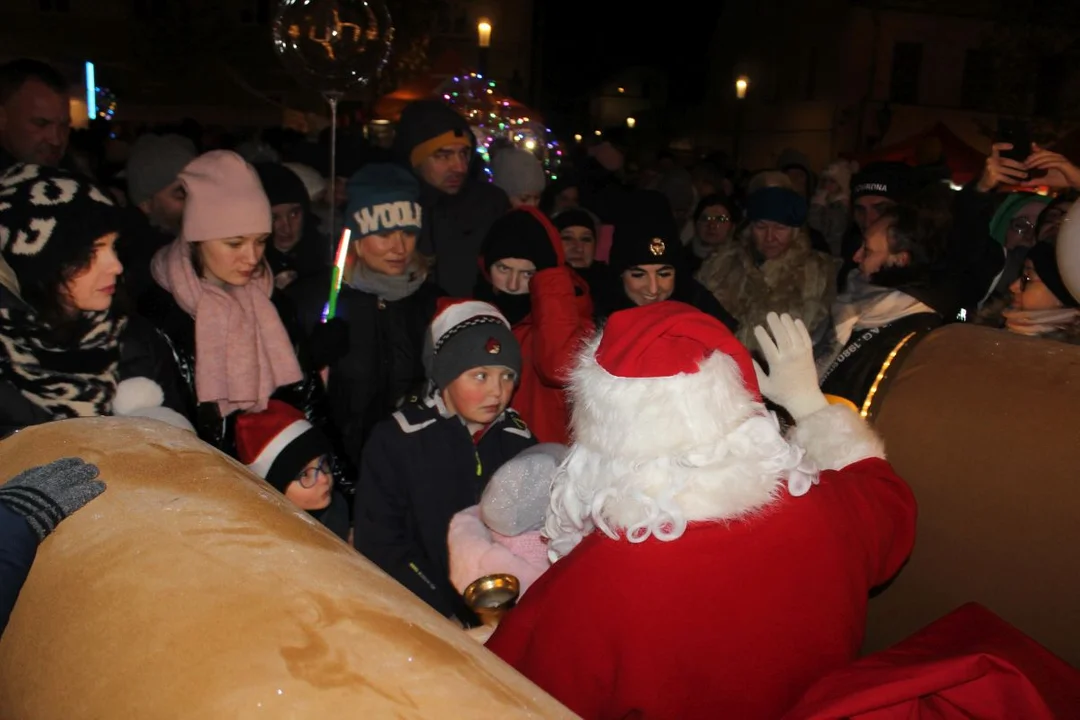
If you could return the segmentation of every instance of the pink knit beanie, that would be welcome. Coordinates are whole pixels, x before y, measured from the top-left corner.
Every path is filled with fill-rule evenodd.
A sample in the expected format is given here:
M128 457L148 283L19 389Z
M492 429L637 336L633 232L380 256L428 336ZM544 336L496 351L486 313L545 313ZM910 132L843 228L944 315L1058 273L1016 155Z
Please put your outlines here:
M272 229L271 208L255 169L235 152L218 150L205 153L189 163L179 175L187 194L183 215L181 237L188 242L197 242L256 234L269 234Z

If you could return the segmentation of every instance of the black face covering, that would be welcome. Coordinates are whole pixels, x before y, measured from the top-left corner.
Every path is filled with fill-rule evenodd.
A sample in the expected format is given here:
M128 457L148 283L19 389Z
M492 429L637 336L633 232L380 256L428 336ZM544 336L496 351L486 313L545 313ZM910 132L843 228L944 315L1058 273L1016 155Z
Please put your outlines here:
M925 282L927 278L926 268L920 268L914 269L909 266L888 266L881 269L869 278L869 282L880 287L897 288Z
M488 280L480 278L474 291L475 299L490 303L496 307L513 327L530 314L531 310L531 294L514 295L496 292Z

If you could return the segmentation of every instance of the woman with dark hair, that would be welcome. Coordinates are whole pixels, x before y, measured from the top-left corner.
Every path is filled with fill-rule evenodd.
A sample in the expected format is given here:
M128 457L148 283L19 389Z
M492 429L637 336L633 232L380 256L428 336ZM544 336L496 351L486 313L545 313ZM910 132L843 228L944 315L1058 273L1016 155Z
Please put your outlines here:
M151 414L142 410L158 406L158 418L185 423L160 407L166 397L177 399L166 356L150 327L127 314L114 298L122 268L114 250L124 218L107 194L80 177L63 170L21 163L0 176L0 251L6 272L0 273L0 433L57 419L118 414ZM140 383L121 384L121 379L143 377Z
M611 279L605 296L596 298L597 324L603 324L610 315L617 311L669 300L679 301L692 306L717 319L734 332L739 329L739 322L687 269L687 251L680 241L675 220L666 198L656 191L638 190L631 194L633 210L624 215L616 225L609 265Z
M167 339L186 387L186 411L201 439L235 456L234 433L236 413L265 411L271 396L304 411L309 419L328 430L327 414L319 380L313 371L302 366L294 345L295 311L274 288L274 280L264 254L272 228L270 204L254 168L232 151L211 151L195 159L179 175L187 193L180 237L155 255L150 267L155 284L140 300L140 309Z

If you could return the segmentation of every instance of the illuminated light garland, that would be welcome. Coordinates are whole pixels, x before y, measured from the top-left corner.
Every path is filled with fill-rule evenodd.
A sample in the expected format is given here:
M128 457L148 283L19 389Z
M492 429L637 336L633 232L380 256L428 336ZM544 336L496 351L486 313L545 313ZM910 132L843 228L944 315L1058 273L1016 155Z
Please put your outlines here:
M96 114L92 119L98 119L111 120L115 117L117 109L117 100L115 94L108 88L99 86L95 86L96 106Z
M453 77L440 87L437 94L444 102L465 117L473 129L477 139L477 151L486 163L490 165L490 148L500 140L532 153L540 160L550 179L556 179L555 172L562 160L563 154L562 148L549 129L529 117L527 109L512 103L498 90L496 82L485 78L481 74L473 72Z
M867 416L873 400L883 379L892 363L899 352L908 341L918 333L912 332L902 339L889 354L875 378L860 411L860 415L864 420Z

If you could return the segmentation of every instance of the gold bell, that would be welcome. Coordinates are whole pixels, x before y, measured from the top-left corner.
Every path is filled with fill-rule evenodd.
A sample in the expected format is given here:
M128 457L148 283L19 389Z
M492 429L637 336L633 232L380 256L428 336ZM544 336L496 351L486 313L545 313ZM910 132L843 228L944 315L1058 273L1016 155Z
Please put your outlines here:
M463 597L469 608L482 620L485 625L496 626L507 611L513 607L519 597L520 589L519 581L515 576L507 574L493 574L476 579L464 590Z

